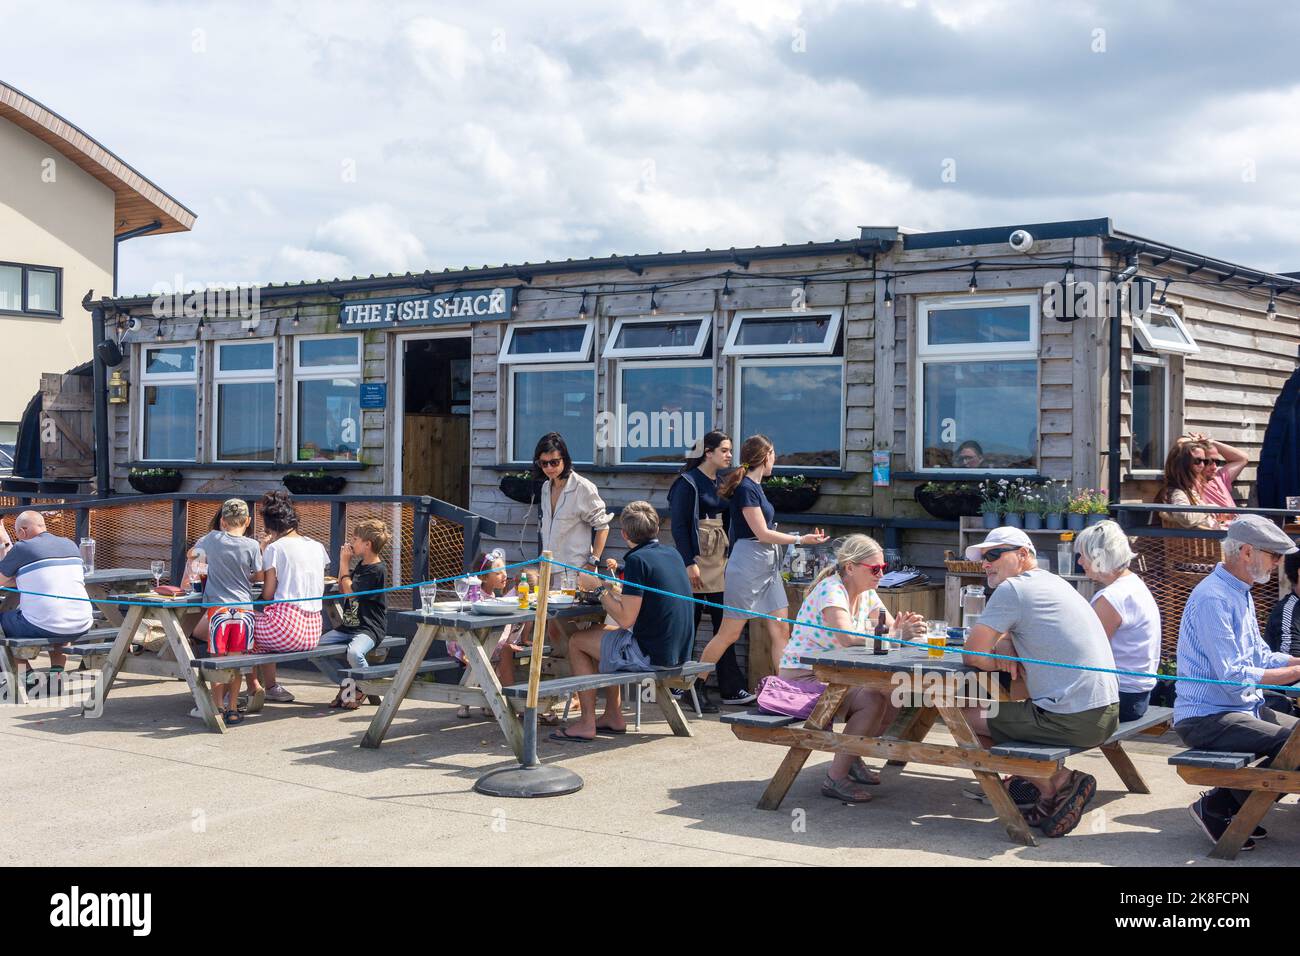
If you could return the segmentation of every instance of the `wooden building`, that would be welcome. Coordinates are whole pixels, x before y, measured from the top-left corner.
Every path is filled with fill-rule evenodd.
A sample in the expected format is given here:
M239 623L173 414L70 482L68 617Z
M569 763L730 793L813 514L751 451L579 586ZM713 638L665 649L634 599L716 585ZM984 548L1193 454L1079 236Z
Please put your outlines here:
M553 429L565 433L579 467L615 506L643 497L662 507L694 422L723 428L737 439L761 431L776 442L779 472L821 478L822 493L810 516L786 516L786 526L824 524L837 531L886 527L912 563L935 568L956 541L955 528L927 519L912 494L924 480L983 475L1044 476L1091 488L1110 487L1117 472L1123 499L1147 498L1171 439L1192 428L1257 453L1274 399L1295 364L1300 337L1300 280L1218 261L1117 231L1104 219L925 233L866 227L856 239L798 245L600 258L265 286L247 315L203 296L161 311L147 295L104 299L93 305L108 337L121 341L128 401L110 406L112 483L123 492L130 466L169 465L184 470L186 492L274 487L285 470L321 469L346 475L348 494L430 494L495 518L510 558L535 552L536 514L501 493L501 477L527 467L536 438ZM958 470L956 451L969 438L983 447L982 468ZM888 452L888 485L873 486L873 452ZM1248 499L1255 474L1247 468L1236 493Z

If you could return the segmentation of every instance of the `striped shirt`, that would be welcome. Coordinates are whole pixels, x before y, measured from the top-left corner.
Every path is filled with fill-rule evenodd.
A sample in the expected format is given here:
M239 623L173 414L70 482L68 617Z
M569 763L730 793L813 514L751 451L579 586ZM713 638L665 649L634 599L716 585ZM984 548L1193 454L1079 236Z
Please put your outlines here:
M1191 593L1182 614L1177 649L1177 673L1179 677L1197 677L1237 683L1258 683L1265 670L1290 664L1290 655L1271 651L1261 637L1250 587L1227 571L1221 563ZM1258 716L1264 698L1263 691L1258 688L1180 681L1177 688L1174 718L1176 723L1184 719L1228 712L1247 712Z
M1300 597L1293 591L1277 602L1269 616L1264 635L1265 643L1273 650L1286 654L1300 656L1300 642L1297 638L1296 630L1300 625Z
M84 584L84 566L77 544L71 540L44 532L29 539L16 543L0 563L0 574L15 579L15 587L21 591L19 605L23 618L30 624L50 633L69 636L82 634L92 626L92 609Z

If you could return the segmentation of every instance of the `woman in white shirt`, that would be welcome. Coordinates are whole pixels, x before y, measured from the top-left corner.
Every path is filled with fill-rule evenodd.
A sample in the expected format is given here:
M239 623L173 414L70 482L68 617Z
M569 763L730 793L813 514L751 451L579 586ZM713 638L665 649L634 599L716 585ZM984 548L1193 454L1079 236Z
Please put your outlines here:
M290 495L284 491L272 491L263 496L260 509L263 526L270 539L263 551L264 584L261 600L282 602L263 605L255 619L253 652L258 653L281 653L314 649L318 645L322 632L322 596L324 592L324 575L328 557L325 548L317 541L301 536L298 531L299 519ZM281 702L293 702L294 696L277 681L276 665L266 664L254 669L249 682L250 708L256 709L255 698Z
M566 443L559 433L552 432L542 437L536 446L533 460L538 474L545 479L541 487L541 529L542 551L551 550L553 560L574 567L587 567L593 570L597 567L605 546L612 517L594 484L576 473Z
M1107 520L1085 529L1077 537L1076 546L1084 572L1089 578L1102 586L1092 599L1092 605L1110 640L1116 670L1155 675L1159 664L1161 649L1161 618L1155 599L1141 578L1128 568L1133 556L1127 536L1116 522ZM1120 675L1119 679L1120 722L1136 720L1146 712L1151 692L1158 680L1154 677L1139 677Z

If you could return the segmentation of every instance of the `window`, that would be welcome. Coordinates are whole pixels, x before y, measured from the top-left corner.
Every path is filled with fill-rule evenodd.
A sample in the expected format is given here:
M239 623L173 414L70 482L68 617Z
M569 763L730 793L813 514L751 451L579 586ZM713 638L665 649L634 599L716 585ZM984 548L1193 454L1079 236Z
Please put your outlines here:
M655 358L684 357L697 358L702 355L708 338L711 316L684 316L644 319L617 318L602 354L605 359L645 357Z
M141 382L144 398L141 407L140 435L141 439L140 456L142 460L177 461L192 461L196 459L197 405L197 346L192 343L142 348Z
M1169 364L1167 358L1135 352L1133 359L1132 386L1132 426L1131 471L1162 471L1168 450Z
M60 315L61 269L5 263L0 265L0 312L9 312L53 316Z
M273 341L217 343L214 375L215 399L214 405L215 461L275 461L276 392L275 379L275 345Z
M295 390L294 419L295 461L332 460L351 461L359 458L361 431L360 388L362 375L361 360L361 339L358 335L295 338L294 386Z
M1034 296L966 296L918 301L917 311L917 381L920 393L916 400L915 453L922 470L964 467L1006 471L1032 471L1036 466L1038 438L1038 298ZM959 461L958 452L965 444L967 451Z
M709 361L679 362L624 362L618 368L617 443L619 464L680 462L690 444L707 433L713 418L713 365Z
M516 323L508 325L498 361L503 364L579 362L589 362L593 337L594 323L590 321L578 322L550 323Z
M766 435L776 448L776 465L809 468L839 468L842 462L844 400L842 359L773 358L740 360L737 365L738 395L735 435L748 436L758 433Z
M1134 326L1137 337L1143 347L1149 351L1185 354L1193 354L1199 352L1199 347L1177 313L1168 307L1153 303L1140 315L1134 315Z
M731 326L723 354L738 356L753 355L829 355L836 349L842 310L835 308L790 312L738 311Z
M590 366L525 366L512 369L510 419L511 459L520 462L531 462L537 440L549 432L559 432L564 438L574 462L589 463L594 462L595 370Z

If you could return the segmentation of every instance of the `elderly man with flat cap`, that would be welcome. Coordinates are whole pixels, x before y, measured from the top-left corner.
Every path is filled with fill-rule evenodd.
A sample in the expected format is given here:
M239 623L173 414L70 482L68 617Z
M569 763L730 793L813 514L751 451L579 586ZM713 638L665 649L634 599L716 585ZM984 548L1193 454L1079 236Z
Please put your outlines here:
M1282 557L1298 550L1289 536L1273 523L1257 515L1243 515L1233 522L1223 543L1223 561L1192 591L1181 617L1177 651L1178 677L1208 678L1223 684L1179 680L1174 715L1176 733L1191 748L1252 754L1272 759L1284 745L1298 719L1274 711L1264 704L1264 692L1253 684L1282 685L1300 682L1300 658L1270 650L1260 634L1251 587L1271 580ZM1250 792L1216 788L1205 793L1189 808L1194 820L1212 841L1219 841ZM1263 837L1263 828L1256 828L1254 838ZM1253 849L1254 841L1249 839L1243 849Z

